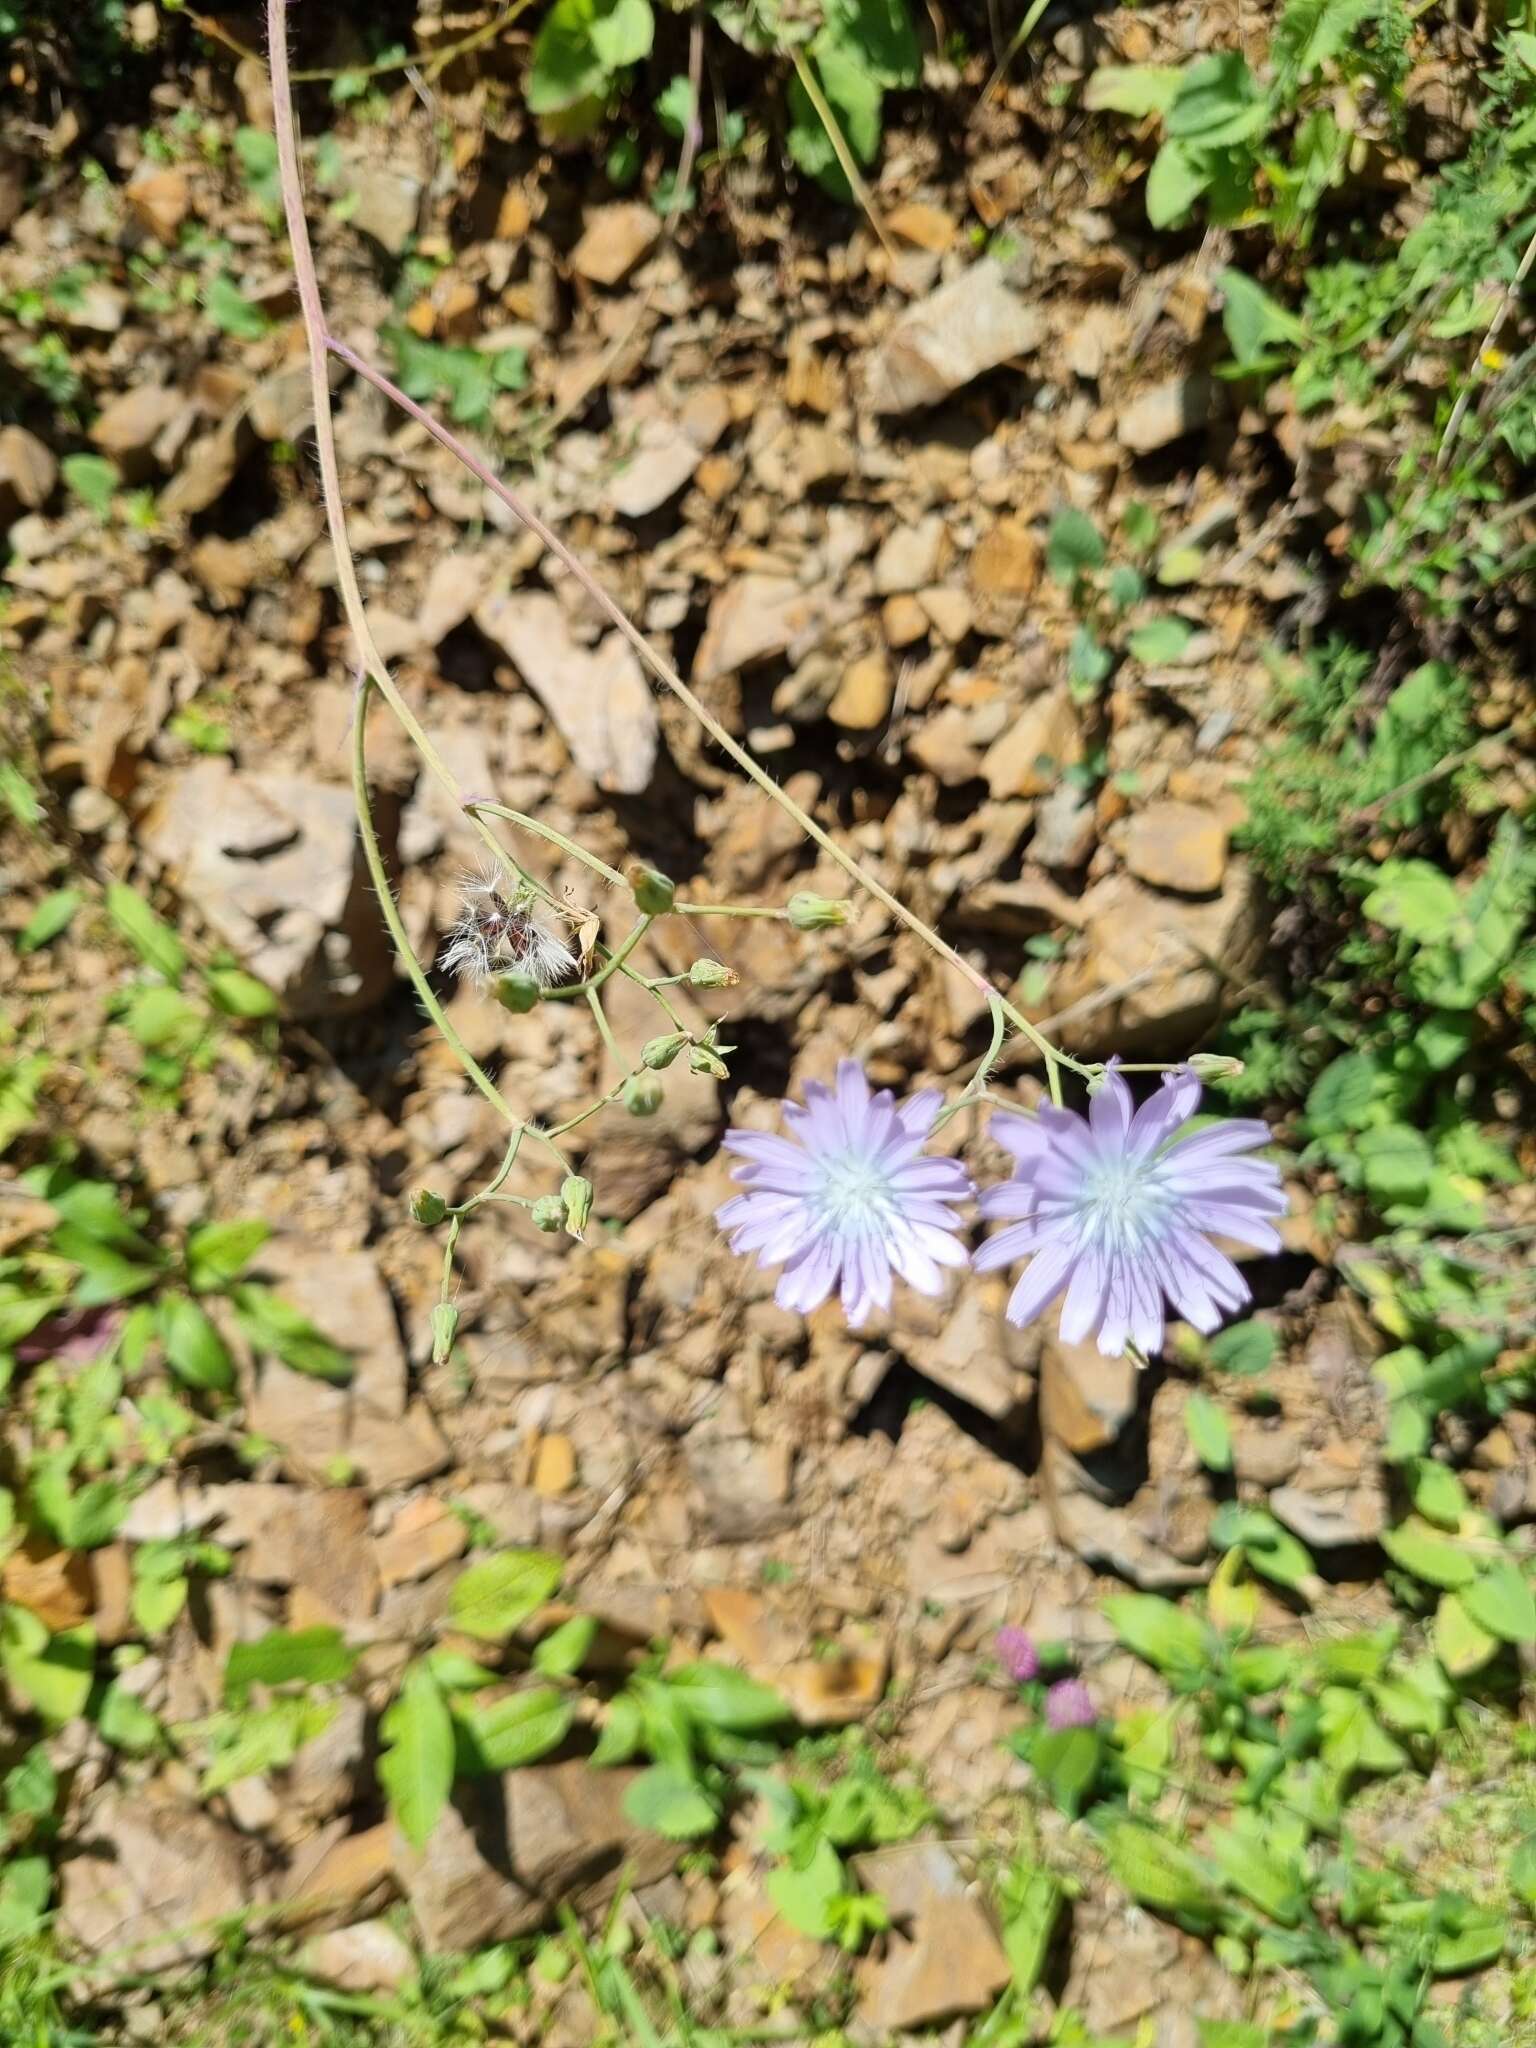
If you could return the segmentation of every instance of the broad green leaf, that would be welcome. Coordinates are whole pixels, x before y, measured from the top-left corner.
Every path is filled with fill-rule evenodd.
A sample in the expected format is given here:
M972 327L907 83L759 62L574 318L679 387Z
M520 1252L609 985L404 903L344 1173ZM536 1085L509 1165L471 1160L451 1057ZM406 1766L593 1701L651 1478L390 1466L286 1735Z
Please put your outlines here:
M1493 1660L1500 1648L1499 1638L1484 1628L1468 1612L1461 1593L1447 1590L1438 1603L1433 1628L1436 1653L1445 1669L1452 1677L1463 1678L1473 1675Z
M1086 514L1072 506L1058 512L1052 520L1047 542L1046 559L1049 572L1060 582L1070 585L1081 575L1102 567L1105 559L1105 544L1096 526Z
M1002 1932L1003 1947L1013 1975L1013 1987L1019 1998L1028 1998L1042 1978L1066 1898L1062 1885L1049 1871L1037 1867L1024 1870L1017 1867L1007 1875Z
M204 1310L188 1297L171 1293L161 1297L158 1307L160 1331L168 1365L183 1383L200 1391L231 1392L235 1383L233 1362L221 1337Z
M1180 618L1162 617L1135 629L1128 636L1127 643L1130 653L1146 666L1176 662L1183 655L1193 636L1193 628Z
M53 1813L58 1797L58 1777L44 1747L39 1743L5 1773L0 1792L6 1814L42 1817Z
M321 1735L335 1718L338 1703L312 1700L302 1697L280 1697L261 1709L248 1710L235 1717L229 1740L218 1746L200 1780L199 1789L204 1798L248 1778L286 1767L305 1743Z
M1273 1361L1278 1351L1278 1337L1273 1328L1254 1319L1230 1326L1207 1341L1207 1355L1212 1365L1223 1371L1242 1377L1252 1377L1263 1373Z
M590 35L593 49L604 66L612 72L641 61L649 55L653 45L655 24L650 0L594 0L591 11Z
M36 1118L37 1096L42 1083L55 1065L49 1054L36 1053L8 1062L0 1059L0 1154L4 1153L15 1139L32 1126ZM0 1346L8 1341L0 1337Z
M0 1647L0 1665L12 1690L50 1727L62 1727L82 1715L93 1684L96 1644L95 1627L87 1623L48 1636L43 1646L34 1653L8 1639Z
M1536 1600L1527 1577L1513 1558L1501 1558L1461 1590L1461 1599L1472 1621L1507 1644L1536 1643Z
M1252 1569L1275 1582L1309 1598L1316 1586L1316 1568L1308 1550L1266 1510L1229 1501L1222 1504L1212 1522L1211 1541L1222 1550L1241 1546Z
M1167 136L1193 143L1207 149L1247 139L1265 124L1267 113L1264 99L1241 53L1223 50L1198 59L1185 68L1178 87L1163 116Z
M253 341L265 338L271 323L262 308L248 301L231 278L221 270L214 278L204 293L204 308L209 318L220 330L236 339Z
M120 1680L114 1680L103 1691L95 1715L96 1724L104 1740L126 1754L137 1756L149 1755L169 1747L162 1724L138 1697L126 1690Z
M1393 1624L1385 1624L1374 1632L1354 1634L1318 1642L1313 1656L1318 1671L1328 1679L1347 1685L1357 1685L1379 1677L1397 1644L1398 1632Z
M674 1698L682 1701L690 1718L703 1725L739 1733L752 1733L781 1724L790 1717L790 1709L777 1692L733 1667L702 1660L667 1673L664 1682Z
M217 968L206 972L205 981L210 999L224 1014L243 1019L255 1019L276 1015L278 1008L277 998L267 985L242 970L231 968Z
M1293 1858L1277 1856L1265 1841L1263 1827L1250 1816L1239 1816L1231 1827L1208 1826L1202 1846L1230 1886L1284 1927L1298 1924L1306 1904L1302 1872Z
M242 1706L254 1684L273 1686L296 1683L307 1686L341 1681L349 1676L357 1663L357 1653L346 1645L339 1629L329 1626L316 1626L299 1631L273 1630L258 1639L233 1644L227 1658L224 1677L225 1697L233 1707Z
M644 1720L640 1704L630 1693L620 1693L609 1701L591 1757L594 1768L609 1768L626 1762L638 1752L644 1735Z
M830 1909L833 1901L848 1890L848 1883L840 1857L825 1837L817 1839L807 1862L788 1862L771 1871L765 1883L768 1896L782 1917L799 1932L815 1940L826 1940L833 1932L835 1923Z
M1516 1848L1510 1860L1508 1878L1511 1892L1529 1911L1536 1912L1536 1831L1526 1835Z
M623 1800L624 1813L633 1823L675 1840L688 1840L713 1832L720 1818L715 1804L695 1780L676 1767L655 1765L641 1773L628 1787Z
M90 1550L110 1542L128 1513L132 1497L126 1485L116 1477L102 1476L73 1487L69 1473L71 1455L68 1451L35 1459L29 1478L28 1499L33 1517L45 1527L66 1550Z
M1299 86L1318 73L1356 38L1364 25L1381 13L1381 0L1288 0L1275 25L1270 48L1278 89L1289 101Z
M1272 2048L1276 2038L1269 2029L1257 2023L1238 2020L1218 2020L1197 2018L1195 2022L1198 2048Z
M1417 1578L1436 1587L1450 1589L1464 1588L1478 1576L1479 1561L1460 1539L1447 1534L1417 1516L1410 1516L1396 1527L1382 1532L1381 1544L1393 1561Z
M1153 1827L1123 1820L1110 1826L1103 1835L1103 1846L1113 1877L1133 1898L1150 1909L1196 1927L1209 1927L1219 1920L1220 1902L1203 1865L1188 1849Z
M161 920L139 894L125 884L115 882L108 885L105 895L106 910L115 927L145 962L173 983L179 983L187 965L187 956L181 940L172 928Z
M448 1612L451 1625L464 1633L486 1640L503 1640L555 1594L563 1577L563 1562L554 1554L528 1549L503 1551L465 1569L450 1592Z
M1387 861L1377 869L1377 886L1364 898L1363 913L1388 929L1402 933L1423 944L1447 937L1465 917L1463 902L1450 878L1429 862L1417 859Z
M575 1697L546 1686L512 1693L494 1701L471 1700L457 1709L457 1717L476 1772L495 1773L530 1764L559 1746L569 1732L575 1709Z
M1434 1169L1434 1154L1427 1138L1418 1130L1406 1124L1394 1124L1363 1130L1355 1145L1367 1190L1382 1203L1410 1200L1423 1192Z
M577 106L580 102L608 93L610 72L597 52L592 39L593 0L556 0L540 25L524 87L525 104L534 116L556 115Z
M921 52L907 0L825 0L825 28L811 46L816 54L825 43L834 42L859 59L864 69L884 87L906 90L920 83Z
M1435 1736L1446 1727L1454 1695L1440 1667L1433 1659L1421 1658L1411 1665L1392 1670L1370 1685L1372 1701L1382 1721L1397 1732L1410 1735Z
M108 1183L81 1179L64 1186L49 1188L48 1198L58 1215L75 1231L102 1244L142 1257L152 1256L155 1248L141 1232L134 1212L124 1207L118 1190Z
M1083 92L1082 103L1086 111L1112 111L1138 119L1154 113L1164 113L1178 92L1183 76L1182 67L1150 65L1102 66L1090 75Z
M598 1633L598 1624L591 1616L575 1615L544 1637L535 1648L531 1661L534 1669L547 1676L569 1676L579 1671Z
M114 496L122 482L122 476L115 463L103 456L87 453L76 453L64 457L60 464L60 472L66 488L100 518L105 519L110 512Z
M39 1854L10 1855L0 1868L0 1947L39 1931L47 1911L52 1889L53 1869L47 1856ZM47 2038L39 2033L35 2038L40 2041Z
M1345 1774L1357 1770L1388 1775L1406 1766L1409 1758L1397 1742L1380 1725L1365 1694L1349 1687L1325 1686L1318 1698L1323 1739L1321 1753L1327 1767Z
M1364 1054L1348 1053L1333 1061L1314 1082L1307 1097L1306 1112L1309 1127L1315 1136L1363 1128L1371 1113L1378 1095L1379 1071L1374 1061Z
M194 1292L221 1291L238 1278L257 1251L270 1235L270 1226L259 1220L247 1219L202 1226L192 1232L187 1240L186 1255L188 1278Z
M1097 1787L1105 1754L1105 1737L1098 1727L1051 1729L1047 1727L1037 1730L1029 1739L1028 1758L1031 1769L1052 1803L1072 1820L1078 1817Z
M79 889L63 888L48 894L40 901L16 939L16 950L24 955L43 947L68 927L83 900Z
M1109 1596L1102 1604L1102 1610L1123 1643L1133 1652L1165 1674L1198 1675L1210 1665L1210 1651L1206 1633L1197 1617L1159 1595L1129 1593Z
M1232 1469L1232 1444L1230 1427L1224 1410L1206 1395L1196 1392L1185 1404L1185 1425L1190 1442L1202 1464L1210 1471L1224 1473Z
M1460 1923L1441 1934L1436 1942L1431 1959L1431 1967L1438 1976L1463 1976L1484 1968L1498 1958L1504 1950L1508 1929L1502 1916L1489 1910L1469 1906L1460 1917Z
M1224 294L1223 326L1235 360L1241 366L1261 363L1278 346L1304 347L1307 338L1305 325L1271 296L1262 286L1236 269L1228 268L1220 273L1218 282Z
M275 1356L292 1369L334 1384L344 1384L351 1378L353 1368L348 1354L321 1333L309 1319L269 1289L254 1282L239 1281L230 1288L230 1298L247 1339L257 1351Z
M382 1745L377 1772L392 1814L409 1842L422 1849L446 1806L452 1787L455 1757L453 1723L446 1704L426 1664L419 1661L408 1668L400 1692L380 1719Z
M1413 1505L1421 1516L1442 1528L1456 1531L1471 1505L1461 1480L1448 1466L1432 1458L1417 1458L1407 1476Z

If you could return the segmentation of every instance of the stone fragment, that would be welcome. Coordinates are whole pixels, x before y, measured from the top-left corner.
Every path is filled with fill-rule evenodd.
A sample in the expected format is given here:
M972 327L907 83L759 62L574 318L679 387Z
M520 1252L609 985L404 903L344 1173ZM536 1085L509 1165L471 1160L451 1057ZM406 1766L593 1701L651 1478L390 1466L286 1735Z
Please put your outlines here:
M714 1536L721 1541L744 1541L772 1534L790 1525L797 1518L791 1500L793 1461L792 1447L780 1441L762 1445L747 1437L714 1436L694 1431L686 1441L686 1454L690 1473L701 1500L706 1520Z
M983 751L976 738L974 717L968 708L949 704L925 721L907 742L907 753L946 786L957 786L979 778L982 772Z
M266 1522L259 1540L244 1552L241 1566L247 1578L278 1587L304 1587L339 1619L362 1618L374 1612L379 1596L378 1572L368 1532L369 1498L364 1489L311 1489L294 1486L285 1490L290 1496Z
M1320 1473L1309 1471L1305 1485L1282 1485L1271 1490L1268 1502L1276 1518L1312 1550L1345 1549L1376 1542L1387 1524L1387 1505L1380 1484L1363 1472L1352 1481L1332 1486L1319 1485Z
M359 165L349 173L351 208L349 218L352 225L375 241L388 256L399 257L416 230L422 191L422 181L408 173L374 165Z
M571 266L576 275L592 283L610 287L621 283L659 240L662 222L654 208L639 201L627 201L600 206L589 211L582 236L571 253Z
M33 1532L18 1549L11 1551L0 1568L0 1593L5 1600L29 1611L52 1632L73 1627L90 1618L95 1603L89 1554L56 1547L46 1536Z
M306 1975L353 1993L363 1994L395 1991L415 1973L416 1961L408 1945L387 1921L374 1919L335 1929L306 1943L300 1954L299 1965Z
M877 413L904 413L934 404L976 377L1016 357L1032 354L1045 334L1044 318L1009 289L997 264L984 259L909 308L892 327L869 364L869 399Z
M964 591L952 585L938 585L918 591L917 601L941 637L952 645L958 644L972 630L973 616L970 600Z
M1001 1308L1006 1294L996 1281L964 1277L952 1296L931 1314L927 1302L902 1302L893 1310L891 1340L917 1372L984 1413L1006 1430L1022 1426L1033 1386L1029 1373L1018 1368L1011 1354Z
M533 1490L547 1498L555 1498L569 1490L576 1478L576 1460L575 1449L569 1436L557 1433L541 1436L535 1456L532 1478Z
M145 231L163 243L172 243L190 208L191 201L190 188L185 173L176 166L158 166L146 159L125 186L123 195L134 218Z
M352 1013L377 1001L394 979L387 938L361 864L351 795L345 788L290 774L238 774L225 759L207 759L174 773L143 823L141 843L250 971L275 991L289 1015L302 1018Z
M928 1898L917 1917L915 1938L891 1937L881 1960L865 1973L865 1989L858 2006L858 2020L883 2040L986 2011L1011 1978L1009 1961L983 1908L969 1896L938 1896Z
M1231 860L1219 897L1195 901L1155 893L1126 873L1114 873L1091 885L1080 900L1081 933L1056 975L1050 994L1052 1012L1072 1012L1061 1028L1069 1048L1088 1055L1169 1053L1180 1057L1220 1016L1226 992L1252 968L1259 942L1254 884L1245 862Z
M630 1768L595 1771L583 1757L560 1762L528 1766L506 1773L503 1779L511 1866L518 1882L552 1902L568 1900L581 1911L607 1903L624 1877L632 1887L652 1883L674 1867L683 1846L635 1824L624 1813L624 1798L639 1772Z
M624 465L607 485L607 499L614 512L625 518L640 519L660 509L692 480L705 454L718 439L727 421L708 407L690 402L680 417L654 415L641 420L624 452Z
M1206 895L1220 888L1227 861L1228 827L1214 811L1195 804L1166 800L1147 805L1132 816L1125 834L1125 861L1132 874L1153 886L1194 895Z
M899 649L910 646L924 639L929 631L930 621L922 606L911 595L899 595L888 598L882 607L881 622L886 640L892 648Z
M874 586L878 595L885 596L914 592L933 582L940 568L945 536L944 522L940 514L934 512L912 523L897 525L883 541L874 561Z
M867 1649L841 1647L833 1654L790 1663L776 1675L775 1682L800 1723L807 1728L842 1726L865 1717L879 1705L884 1695L889 1668L889 1654L883 1643Z
M1146 454L1164 447L1207 424L1211 416L1215 388L1211 378L1203 372L1170 378L1136 397L1120 413L1116 430L1121 445L1135 454Z
M13 425L0 429L0 523L9 522L18 507L31 511L39 510L52 494L58 478L58 466L51 450L35 435L20 426Z
M387 1532L374 1542L375 1561L381 1585L385 1588L422 1579L462 1554L468 1543L463 1521L435 1498L425 1494L405 1504Z
M1084 757L1084 742L1077 710L1068 686L1062 683L1029 701L1013 724L987 750L980 767L993 797L1040 796L1058 785L1064 768L1078 764Z
M1233 1468L1238 1477L1265 1488L1282 1485L1296 1473L1304 1457L1304 1445L1294 1432L1281 1428L1270 1428L1255 1420L1244 1420L1233 1430Z
M352 1834L315 1830L299 1846L280 1888L286 1925L308 1925L327 1920L350 1921L379 1909L397 1889L394 1868L394 1830L388 1822Z
M1112 1453L1101 1453L1092 1476L1062 1441L1046 1438L1040 1465L1040 1478L1053 1529L1059 1542L1087 1563L1107 1568L1145 1591L1162 1591L1201 1583L1209 1574L1202 1562L1187 1562L1147 1532L1133 1512L1111 1502L1131 1491L1123 1472L1112 1472L1104 1462Z
M166 519L190 518L210 508L231 484L256 437L243 410L233 422L199 438L186 449L177 472L160 496L159 510Z
M92 1801L82 1832L59 1867L59 1932L91 1955L110 1950L131 1952L137 1968L153 1971L193 1962L216 1951L221 1937L218 1921L243 1909L247 1888L238 1839L207 1812L149 1789L125 1796L112 1789Z
M178 390L142 384L107 402L91 425L90 438L98 449L122 463L147 452L165 427L180 413L188 401Z
M394 1834L394 1867L427 1950L460 1952L517 1936L538 1926L546 1915L545 1903L486 1858L477 1838L483 1828L488 1843L493 1822L490 1813L476 1816L478 1825L472 1828L455 1803L445 1808L423 1846L415 1848L397 1828Z
M568 747L576 766L604 790L637 795L649 787L655 766L660 730L655 702L634 652L618 632L608 633L593 649L582 646L573 636L563 608L554 596L543 592L519 592L483 598L473 614L480 630L506 653L542 704Z
M858 658L849 664L829 705L827 714L832 723L846 730L866 731L878 728L889 715L894 697L894 680L887 655L877 650Z
M1092 1339L1070 1344L1061 1338L1054 1315L1045 1328L1041 1357L1040 1408L1042 1431L1078 1455L1095 1453L1114 1445L1135 1416L1139 1405L1141 1375L1131 1358L1104 1357Z
M1043 799L1036 815L1035 830L1028 847L1029 857L1043 866L1060 871L1076 870L1088 862L1097 843L1097 828L1094 805L1073 784L1062 782Z
M1042 557L1040 544L1030 524L1012 514L999 520L980 542L969 562L970 584L979 597L1026 598L1033 593L1038 583Z
M486 594L490 578L486 561L477 554L455 551L438 558L429 575L415 619L420 644L434 648L468 619Z
M815 598L792 579L753 572L733 579L714 596L694 661L693 678L696 683L708 683L785 652L814 626L819 611Z
M922 202L908 201L886 213L885 224L890 233L923 249L940 254L952 246L958 232L956 224L950 215L936 207Z

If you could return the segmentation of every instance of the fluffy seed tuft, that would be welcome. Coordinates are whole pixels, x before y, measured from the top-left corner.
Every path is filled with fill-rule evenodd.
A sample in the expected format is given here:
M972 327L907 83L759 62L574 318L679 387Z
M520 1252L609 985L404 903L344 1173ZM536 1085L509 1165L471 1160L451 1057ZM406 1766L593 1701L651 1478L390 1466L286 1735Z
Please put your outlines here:
M441 967L480 987L507 973L522 975L542 988L556 987L576 974L578 962L569 945L539 917L531 902L520 902L504 892L500 875L466 875L461 882L461 915L449 930Z

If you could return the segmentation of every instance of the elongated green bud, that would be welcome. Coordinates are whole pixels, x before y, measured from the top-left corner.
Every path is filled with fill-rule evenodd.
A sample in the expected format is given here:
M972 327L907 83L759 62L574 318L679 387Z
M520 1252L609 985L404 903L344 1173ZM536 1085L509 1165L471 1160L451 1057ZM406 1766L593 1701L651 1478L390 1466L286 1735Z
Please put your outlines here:
M443 1197L434 1191L426 1188L421 1188L414 1191L410 1199L409 1209L412 1219L419 1224L430 1226L442 1222L447 1212L447 1206Z
M565 1226L572 1237L581 1238L590 1215L593 1193L592 1184L582 1176L572 1175L566 1177L561 1184L560 1197L565 1209Z
M448 1362L454 1341L459 1320L459 1311L451 1302L439 1302L432 1311L431 1324L433 1341L432 1348L432 1362L436 1365L442 1365Z
M642 1048L641 1059L644 1066L653 1071L662 1070L671 1065L678 1055L689 1043L688 1033L674 1032L651 1038Z
M689 1055L689 1065L692 1072L707 1074L719 1079L728 1078L728 1069L724 1061L711 1047L701 1044L692 1046Z
M1189 1058L1187 1065L1200 1080L1219 1080L1236 1078L1245 1072L1245 1063L1236 1057L1197 1052Z
M786 907L787 921L797 930L810 931L847 925L853 908L847 898L832 899L818 896L808 891L800 891L791 896Z
M625 871L630 885L639 911L652 916L664 915L673 908L676 893L675 886L671 879L658 870L638 862L631 862Z
M509 1011L519 1015L529 1012L540 1002L542 991L539 984L526 974L511 972L497 977L495 988L496 1000Z
M651 1073L632 1076L625 1086L622 1099L627 1110L632 1116L645 1117L652 1115L660 1108L664 1099L664 1085Z
M689 983L696 988L715 988L733 985L740 979L735 971L714 959L700 959L691 964L688 974Z

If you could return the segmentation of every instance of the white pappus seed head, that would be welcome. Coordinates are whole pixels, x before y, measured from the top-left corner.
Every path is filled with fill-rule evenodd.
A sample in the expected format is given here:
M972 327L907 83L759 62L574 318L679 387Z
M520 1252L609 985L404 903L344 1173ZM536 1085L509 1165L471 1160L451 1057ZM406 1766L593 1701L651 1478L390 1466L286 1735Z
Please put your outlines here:
M494 874L466 874L460 882L461 914L449 931L440 967L476 985L483 985L499 975L515 970L545 988L561 985L577 972L578 962L572 949L540 916L530 900L506 889L502 875Z

